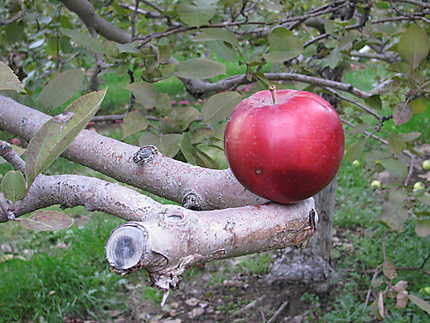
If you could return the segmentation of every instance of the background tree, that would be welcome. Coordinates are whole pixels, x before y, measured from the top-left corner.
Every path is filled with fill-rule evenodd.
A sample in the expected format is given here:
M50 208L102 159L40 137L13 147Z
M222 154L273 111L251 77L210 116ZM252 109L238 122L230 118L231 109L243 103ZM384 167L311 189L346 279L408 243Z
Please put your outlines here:
M408 121L415 115L423 115L427 107L429 86L427 68L430 43L428 34L430 6L422 1L335 1L322 5L317 1L197 1L186 3L171 1L153 1L91 2L79 0L52 4L8 1L3 8L2 58L22 81L26 94L9 91L21 89L6 68L2 67L4 95L13 98L15 102L2 96L0 126L9 133L30 141L26 154L26 167L5 144L3 156L18 169L3 177L2 222L57 202L66 207L83 204L89 209L102 210L129 220L144 220L149 213L196 214L176 207L163 208L127 190L122 196L128 196L122 205L93 199L87 194L79 200L80 192L95 192L116 201L122 201L118 193L93 191L101 184L86 179L87 188L81 179L68 177L52 178L38 176L59 154L103 173L115 179L182 204L186 209L198 211L257 204L266 202L252 194L238 194L242 189L228 171L208 170L227 167L222 155L222 136L226 117L246 92L264 89L274 82L278 88L292 88L320 93L335 106L347 130L353 133L345 156L349 163L365 158L370 171L383 179L381 218L388 230L402 232L408 217L412 216L419 237L429 236L428 213L420 211L430 200L425 190L416 188L415 181L427 182L429 177L417 178L424 155L419 146L422 136L427 139L425 117L421 129L408 129ZM269 276L270 281L282 286L294 283L321 292L329 291L331 231L336 183L332 183L316 199L321 226L306 249L287 249L276 263ZM348 83L342 75L362 63L380 65L389 72L372 89L364 91ZM92 119L94 123L101 120L121 120L122 138L127 144L122 144L85 130L71 143L78 130ZM166 82L172 82L186 93L186 106L176 105L164 90ZM120 76L122 85L81 98L64 112L64 108L81 94L107 86L112 75ZM384 274L391 280L395 267L384 255L384 261L374 275ZM304 203L299 206L303 223L307 221L312 204ZM226 77L228 62L239 62L238 74ZM167 158L152 148L139 149L130 145L155 145ZM65 180L61 187L76 187L68 191L58 190L59 180ZM255 246L254 252L264 250L267 246ZM149 206L142 214L140 208L142 203ZM101 103L105 94L111 105ZM216 211L227 216L230 211ZM387 296L388 288L380 295ZM100 105L100 113L93 117Z

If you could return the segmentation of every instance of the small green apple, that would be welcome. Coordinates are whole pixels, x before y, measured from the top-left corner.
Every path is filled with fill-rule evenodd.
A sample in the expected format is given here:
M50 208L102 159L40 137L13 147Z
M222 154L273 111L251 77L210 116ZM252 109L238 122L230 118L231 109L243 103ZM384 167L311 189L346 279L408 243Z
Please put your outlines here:
M424 160L422 164L422 168L427 171L428 170L430 170L430 159L426 159L428 160Z
M358 168L359 167L361 166L361 162L358 160L354 160L352 163L353 166Z
M416 182L413 186L413 191L416 192L421 191L425 189L425 185L421 182Z
M381 187L381 185L380 181L376 180L373 180L370 185L372 189L377 189Z
M429 296L430 294L430 286L425 287L423 289L424 293L428 294Z

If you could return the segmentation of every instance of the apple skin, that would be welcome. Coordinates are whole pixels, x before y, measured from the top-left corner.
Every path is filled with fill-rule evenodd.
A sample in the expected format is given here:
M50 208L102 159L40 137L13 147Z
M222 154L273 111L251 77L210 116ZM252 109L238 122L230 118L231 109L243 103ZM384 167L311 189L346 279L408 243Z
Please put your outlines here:
M318 95L306 91L286 90L276 90L277 103L273 104L271 92L267 90L258 92L241 102L234 108L226 127L224 139L224 144L227 161L234 175L243 186L255 194L275 202L283 204L289 204L298 202L314 195L323 189L335 176L344 154L344 132L339 118L333 107L326 101Z

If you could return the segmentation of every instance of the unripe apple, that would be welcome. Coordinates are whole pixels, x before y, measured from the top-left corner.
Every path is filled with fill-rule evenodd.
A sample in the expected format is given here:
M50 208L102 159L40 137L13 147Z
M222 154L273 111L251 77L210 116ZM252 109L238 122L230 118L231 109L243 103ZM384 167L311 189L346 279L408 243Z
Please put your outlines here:
M413 186L413 191L416 192L421 191L425 189L425 185L421 182L416 182Z
M342 125L336 112L330 104L318 95L306 91L284 90L273 91L259 91L241 102L235 107L227 124L224 140L225 153L231 170L241 184L255 194L275 202L285 204L298 202L316 194L324 188L334 178L343 156L344 150L344 135Z
M352 163L353 166L358 168L359 167L361 166L361 162L358 160L354 160Z
M376 180L373 180L370 185L372 189L377 189L381 187L381 185L380 181Z
M426 159L428 160L424 160L422 164L422 168L427 171L428 170L430 170L430 159Z

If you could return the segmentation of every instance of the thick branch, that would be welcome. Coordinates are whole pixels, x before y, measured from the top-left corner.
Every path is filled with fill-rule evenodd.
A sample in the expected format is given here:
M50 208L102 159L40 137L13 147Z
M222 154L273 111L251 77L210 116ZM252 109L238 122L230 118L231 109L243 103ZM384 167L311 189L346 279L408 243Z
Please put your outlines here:
M178 287L183 273L188 268L194 265L218 259L229 258L251 253L283 248L289 246L302 244L310 238L315 231L318 218L315 212L313 199L309 199L298 204L289 206L276 204L270 204L204 212L196 212L180 208L152 218L144 222L133 222L122 225L113 232L106 246L108 260L115 271L122 274L126 274L142 268L148 271L154 285L165 290Z
M83 130L65 152L63 157L96 170L120 181L148 191L173 201L181 203L188 203L191 199L195 205L194 209L204 209L223 208L265 203L265 200L246 190L235 178L229 170L215 170L203 168L171 159L161 154L151 146L141 150L137 147L100 135L93 131ZM29 140L50 117L45 114L20 104L9 98L0 96L0 128L23 137ZM145 160L146 155L150 156Z
M126 43L130 42L132 38L130 34L116 27L112 24L108 22L97 14L92 4L85 0L61 0L62 3L71 11L77 14L80 18L86 25L89 29L93 29L99 34L109 40L115 41L119 43Z

